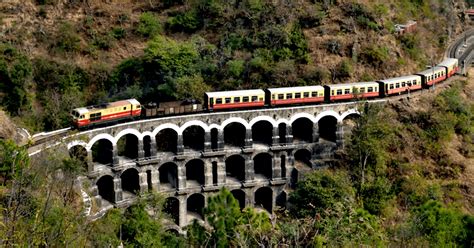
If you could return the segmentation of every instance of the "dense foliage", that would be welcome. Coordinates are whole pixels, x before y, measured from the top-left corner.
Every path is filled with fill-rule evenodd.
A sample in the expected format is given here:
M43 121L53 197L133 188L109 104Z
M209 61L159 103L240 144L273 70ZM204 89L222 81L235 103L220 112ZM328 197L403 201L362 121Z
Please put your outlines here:
M3 109L16 118L17 122L32 131L54 130L69 125L68 114L70 108L127 98L136 98L145 103L191 98L201 99L204 91L321 84L369 80L394 75L398 72L417 69L426 65L434 54L427 51L430 46L438 55L445 49L447 37L443 28L431 29L426 27L448 25L440 21L448 14L442 10L448 7L445 2L421 1L389 1L366 5L353 2L329 1L293 1L277 3L269 0L226 1L222 0L175 1L146 1L127 7L118 6L107 8L94 2L43 0L35 2L38 12L34 17L40 25L32 30L22 26L11 27L5 40L0 45L0 99ZM395 36L394 23L403 23L410 19L427 20L429 25L419 25L419 31L405 36ZM68 18L77 14L76 8L84 9L87 15ZM65 17L57 14L53 7L59 3ZM28 47L28 39L33 39L34 48ZM441 38L426 40L427 35ZM394 44L385 40L399 40ZM13 7L7 11L16 11ZM47 25L52 20L53 26Z

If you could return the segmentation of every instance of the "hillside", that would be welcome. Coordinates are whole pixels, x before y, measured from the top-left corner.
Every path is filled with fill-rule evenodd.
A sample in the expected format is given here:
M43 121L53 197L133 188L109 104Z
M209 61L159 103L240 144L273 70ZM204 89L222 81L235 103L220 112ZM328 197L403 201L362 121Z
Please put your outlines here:
M136 204L126 209L110 209L105 216L95 221L87 221L84 215L79 191L74 185L75 179L84 174L82 161L70 157L66 151L45 151L30 162L25 148L15 146L13 142L0 140L0 159L2 166L0 173L0 201L4 210L0 212L0 244L5 247L32 246L106 247L123 245L129 247L280 247L352 247L356 246L405 247L472 247L474 235L473 161L474 153L474 77L440 85L436 91L426 90L422 94L407 100L364 106L364 114L356 120L352 133L347 137L344 151L340 153L341 163L325 168L320 168L306 175L288 195L289 204L284 208L274 208L271 217L262 209L247 207L241 211L238 201L224 188L207 197L208 203L203 212L208 224L202 226L197 222L185 228L187 235L177 235L167 230L170 216L166 216L163 196L146 192Z
M387 1L308 1L304 0L279 2L262 0L236 1L207 0L189 1L134 1L9 0L0 2L0 31L3 36L0 46L0 70L1 74L0 95L3 107L19 124L33 131L52 130L68 125L68 113L71 108L134 96L144 102L188 98L201 98L204 90L222 90L279 86L308 85L370 80L412 73L440 60L450 40L462 30L462 18L457 18L464 8L464 1ZM395 35L394 24L418 20L417 32L403 36Z

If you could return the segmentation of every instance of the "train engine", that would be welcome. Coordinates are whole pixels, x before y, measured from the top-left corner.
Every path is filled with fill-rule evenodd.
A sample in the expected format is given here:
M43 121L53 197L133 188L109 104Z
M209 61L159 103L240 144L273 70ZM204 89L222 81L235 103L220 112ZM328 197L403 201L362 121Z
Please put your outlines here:
M130 99L107 103L102 103L104 104L90 106L73 109L71 112L72 120L72 126L79 129L82 128L88 128L93 126L105 124L110 123L114 123L123 120L132 120L140 117L141 113L141 106L139 102L135 99Z

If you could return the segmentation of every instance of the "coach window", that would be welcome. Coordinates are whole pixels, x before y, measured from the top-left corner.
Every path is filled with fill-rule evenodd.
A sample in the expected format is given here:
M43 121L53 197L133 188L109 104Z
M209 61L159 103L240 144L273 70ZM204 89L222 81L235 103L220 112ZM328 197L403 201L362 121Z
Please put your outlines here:
M216 100L216 104L222 104L222 98L217 98Z
M284 98L284 94L278 94L278 98L279 100L283 100Z
M403 82L402 81L402 85L401 83L402 87L405 87L405 84L407 83Z
M234 97L234 103L240 103L240 97Z
M359 93L365 93L365 89L366 88L362 87L359 89Z
M342 89L338 89L337 91L337 95L342 95Z
M415 80L413 80L413 85L416 85L417 83L417 81Z
M231 98L225 98L225 103L228 103L226 104L231 103Z
M126 107L123 107L123 110L126 110Z
M368 92L373 92L373 87L368 87Z
M301 93L295 93L295 98L301 98Z
M390 84L390 89L394 89L394 85L392 84Z
M378 87L375 87L375 91L376 93L378 89L376 88Z
M309 96L309 92L304 92L303 95L304 98L308 98Z
M258 101L258 97L256 96L252 96L251 100L253 101L251 102L255 102ZM274 98L274 95L273 96Z
M312 92L311 95L311 97L317 97L318 95L318 93L316 92ZM332 94L334 94L334 91L332 91Z
M350 94L350 89L345 89L344 92L344 94Z
M249 102L249 97L248 96L244 96L243 98L243 102Z
M287 93L286 95L286 99L292 99L292 93Z
M400 87L400 84L398 83L397 82L395 87L398 88Z

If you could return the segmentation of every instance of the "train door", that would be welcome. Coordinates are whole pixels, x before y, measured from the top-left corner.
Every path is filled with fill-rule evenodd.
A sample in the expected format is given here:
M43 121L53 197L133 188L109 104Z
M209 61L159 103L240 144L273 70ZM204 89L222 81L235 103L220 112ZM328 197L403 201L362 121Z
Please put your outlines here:
M212 110L213 108L214 103L214 99L212 96L209 100L209 105Z

